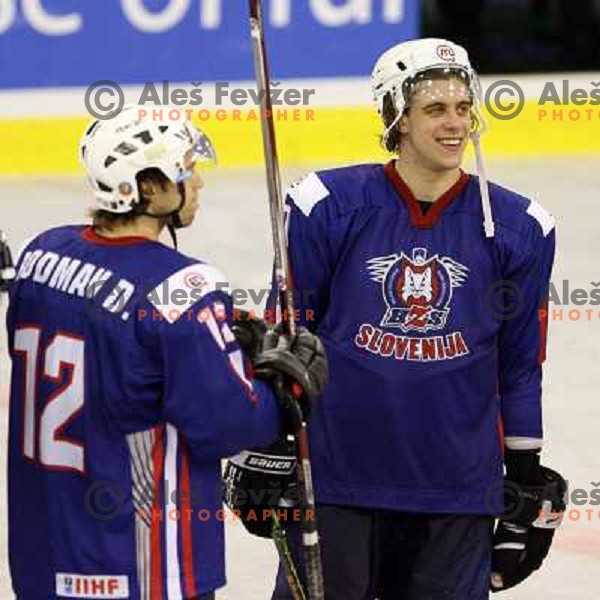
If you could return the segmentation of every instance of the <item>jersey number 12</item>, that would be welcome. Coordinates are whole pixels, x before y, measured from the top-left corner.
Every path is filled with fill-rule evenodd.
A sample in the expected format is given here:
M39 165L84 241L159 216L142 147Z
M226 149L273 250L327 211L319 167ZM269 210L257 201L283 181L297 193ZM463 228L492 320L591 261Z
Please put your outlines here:
M64 437L62 433L80 412L84 404L84 341L80 338L64 332L56 334L46 346L42 357L40 357L41 328L36 325L20 326L15 332L14 349L15 354L24 356L24 399L22 429L22 453L28 459L36 462L49 469L72 471L84 473L85 469L84 445ZM41 378L59 384L67 373L66 382L48 397L38 417L37 400L39 383Z

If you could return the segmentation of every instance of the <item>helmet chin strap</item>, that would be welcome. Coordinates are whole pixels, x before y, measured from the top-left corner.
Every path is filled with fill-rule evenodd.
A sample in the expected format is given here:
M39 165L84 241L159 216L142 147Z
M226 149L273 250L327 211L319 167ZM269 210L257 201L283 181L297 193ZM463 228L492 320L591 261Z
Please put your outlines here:
M176 230L183 227L180 217L180 213L186 202L186 195L185 184L182 182L178 182L177 186L180 197L180 202L177 208L167 213L159 214L149 213L143 210L136 211L137 214L146 216L157 219L167 219L166 226L172 240L174 248L178 250L178 244Z
M167 228L171 237L174 247L177 251L178 246L176 230L183 227L180 217L180 213L184 206L186 201L186 192L184 182L177 182L178 189L180 196L180 203L178 208L170 214L170 221L167 225Z

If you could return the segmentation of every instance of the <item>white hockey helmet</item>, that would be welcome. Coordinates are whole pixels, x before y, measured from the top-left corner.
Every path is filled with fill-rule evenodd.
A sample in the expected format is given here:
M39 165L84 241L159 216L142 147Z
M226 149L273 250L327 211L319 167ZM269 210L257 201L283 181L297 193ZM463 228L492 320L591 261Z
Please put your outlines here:
M384 140L397 123L407 107L407 103L410 97L411 85L422 74L432 70L438 70L457 73L465 82L473 99L473 108L479 125L484 124L480 112L481 95L478 77L471 65L467 52L464 48L448 40L432 38L403 42L389 49L380 56L373 70L371 81L373 97L380 116L384 115L384 99L389 93L397 113L397 117L384 133Z
M114 213L128 213L139 205L140 200L136 174L148 168L157 168L170 180L177 183L183 181L189 174L185 166L185 156L190 150L194 150L194 160L216 161L216 154L209 137L187 120L183 119L177 121L140 119L138 106L126 106L117 116L108 120L94 120L89 123L81 139L79 149L80 159L87 172L96 200L97 208Z

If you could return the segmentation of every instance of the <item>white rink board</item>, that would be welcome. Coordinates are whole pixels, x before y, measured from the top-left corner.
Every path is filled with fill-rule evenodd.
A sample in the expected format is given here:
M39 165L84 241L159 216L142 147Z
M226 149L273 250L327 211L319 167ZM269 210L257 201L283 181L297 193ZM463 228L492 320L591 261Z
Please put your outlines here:
M549 353L545 374L546 463L561 471L570 479L572 488L590 488L590 482L600 480L600 444L598 438L600 407L597 396L600 388L600 347L600 322L595 307L596 319L588 322L563 320L550 322ZM558 160L489 162L488 169L491 178L523 194L531 194L555 215L558 225L558 255L553 279L559 291L562 279L569 279L571 288L591 289L590 282L600 282L600 207L597 202L600 179L597 158L579 158ZM271 247L266 204L266 187L262 171L212 170L206 174L206 187L201 198L201 218L191 230L181 233L181 250L199 256L221 268L236 287L264 288L269 280ZM598 597L597 574L600 567L600 507L580 506L580 510L596 508L590 522L585 512L577 523L568 519L558 537L550 559L541 573L513 591L502 594L502 600L594 600ZM0 179L0 194L3 210L0 224L9 234L13 247L42 228L80 220L89 200L82 180L66 178L27 179ZM275 566L275 556L270 544L246 535L238 523L228 527L228 563L229 585L217 595L220 600L265 600L269 598ZM12 598L6 564L5 458L6 394L8 371L4 331L0 335L0 530L0 600ZM284 181L297 177L300 172L285 172Z

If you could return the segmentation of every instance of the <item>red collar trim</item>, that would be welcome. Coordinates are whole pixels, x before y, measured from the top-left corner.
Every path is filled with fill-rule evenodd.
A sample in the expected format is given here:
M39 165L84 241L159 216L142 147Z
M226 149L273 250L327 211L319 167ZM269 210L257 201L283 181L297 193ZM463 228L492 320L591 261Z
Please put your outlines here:
M96 232L92 226L86 226L81 233L82 238L87 241L101 245L108 246L127 246L152 241L147 238L142 236L126 236L111 238L103 236Z
M451 203L465 188L469 182L470 176L461 170L460 176L457 182L436 200L426 214L424 215L420 206L417 200L410 189L395 168L395 161L393 159L384 166L384 171L402 201L404 201L409 212L411 223L414 227L427 229L433 227L440 218L442 213Z

